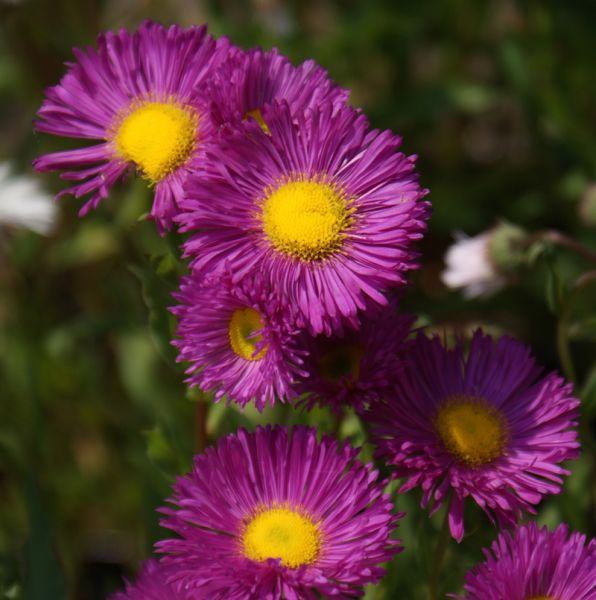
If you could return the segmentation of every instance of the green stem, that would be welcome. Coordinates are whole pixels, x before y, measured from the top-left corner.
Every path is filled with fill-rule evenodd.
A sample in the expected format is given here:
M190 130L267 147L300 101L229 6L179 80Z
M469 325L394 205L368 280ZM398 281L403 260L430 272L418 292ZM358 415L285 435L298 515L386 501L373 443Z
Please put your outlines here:
M562 308L557 325L556 341L559 358L563 372L567 380L571 382L576 382L575 371L571 354L568 334L571 303L571 295L565 303Z
M437 543L429 584L428 600L436 600L438 597L438 589L439 575L441 571L445 556L450 536L449 523L448 519L449 515L449 497L445 503L445 511L441 528L439 535L437 539Z
M596 253L590 248L582 244L576 240L556 230L546 230L537 232L529 236L526 240L525 245L529 246L538 241L546 241L565 248L575 253L590 262L596 265Z

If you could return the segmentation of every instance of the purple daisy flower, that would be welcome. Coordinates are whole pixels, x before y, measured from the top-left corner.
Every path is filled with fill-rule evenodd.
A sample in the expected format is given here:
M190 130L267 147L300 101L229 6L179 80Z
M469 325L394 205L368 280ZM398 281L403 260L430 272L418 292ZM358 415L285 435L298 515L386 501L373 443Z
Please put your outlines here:
M140 174L156 189L151 214L161 230L172 227L172 218L183 195L183 182L188 172L191 159L197 156L204 141L213 135L214 127L206 111L201 109L199 93L215 68L228 56L229 44L225 38L216 41L208 35L205 26L186 29L174 26L167 29L156 23L146 22L132 35L122 28L118 33L109 32L98 36L98 49L73 50L77 63L68 63L68 71L59 84L48 89L34 127L39 131L61 136L102 141L95 145L43 155L33 162L38 171L66 170L60 177L80 182L57 195L73 194L77 197L92 194L79 213L84 215L108 195L109 188L135 166Z
M187 476L178 478L170 503L175 507L161 509L166 516L160 523L180 536L158 542L157 549L166 555L161 561L176 568L175 579L183 588L212 600L258 598L297 600L324 597L354 597L363 595L363 585L380 580L384 571L379 565L401 550L398 541L389 537L402 515L392 513L393 505L371 465L365 465L355 459L359 451L324 434L318 442L315 428L295 427L290 434L286 428L259 427L253 435L242 429L235 435L229 435L195 458L193 470Z
M216 277L208 277L201 281L197 276L184 278L179 292L173 295L181 303L172 309L178 320L177 338L173 343L179 350L178 361L189 361L191 365L187 370L187 383L207 391L216 390L215 397L217 401L224 397L243 406L253 399L259 412L268 404L273 405L276 398L283 401L294 396L292 384L301 373L303 351L297 349L294 340L298 332L288 311L260 275L250 276L235 284L228 274Z
M409 344L407 365L395 388L395 396L373 406L366 418L372 422L373 441L378 447L378 455L395 467L394 476L408 479L399 490L403 492L420 485L423 491L422 507L434 501L433 512L449 497L449 524L452 535L460 542L464 534L463 512L465 498L469 496L499 525L513 525L524 510L535 512L534 506L547 494L558 494L562 487L562 476L570 474L559 463L578 457L577 424L579 402L572 394L572 387L554 372L543 377L528 348L511 337L504 337L494 344L491 337L478 330L473 337L467 359L461 341L452 349L445 348L438 337L428 338L422 335Z
M262 114L271 135L255 125L248 136L239 131L223 137L220 144L209 146L209 167L189 178L183 214L178 217L185 231L197 232L185 245L185 255L193 257L192 267L202 272L217 269L223 256L234 266L234 276L239 279L256 269L278 289L285 302L299 311L312 334L340 331L345 323L358 326L358 311L389 303L386 296L390 287L405 284L407 271L417 267L413 243L422 237L429 214L429 204L421 200L427 192L420 187L413 159L397 151L401 140L390 132L369 131L366 118L348 106L338 109L329 101L305 114L293 115L286 102L265 107Z
M298 392L309 394L301 402L309 410L316 405L331 407L336 413L340 413L344 406L349 405L361 414L368 405L390 394L394 383L402 371L404 360L402 353L405 339L410 332L415 316L397 313L397 304L393 302L377 315L363 319L362 327L358 331L349 330L344 335L328 337L324 336L308 337L304 343L309 352L303 367L309 376L298 383Z
M170 577L173 572L171 568L160 564L157 560L147 560L142 565L137 579L134 583L126 582L125 591L116 593L109 596L108 600L195 600L194 598L183 591L173 584L168 583Z
M330 80L326 71L319 66L312 60L308 60L297 67L293 66L287 57L274 48L266 52L260 49L254 49L247 52L233 52L230 57L218 70L210 85L209 96L212 102L211 107L214 120L220 125L225 125L240 122L248 118L253 118L263 127L265 132L269 131L262 117L262 108L275 100L286 100L292 114L298 114L320 105L329 100L339 107L345 105L350 93Z
M567 524L560 524L554 532L549 532L546 527L540 528L534 523L519 527L512 533L500 533L490 550L484 549L486 561L468 572L465 579L465 596L455 596L464 600L594 600L596 596L596 539L591 539L586 545L586 536L576 532L570 533Z

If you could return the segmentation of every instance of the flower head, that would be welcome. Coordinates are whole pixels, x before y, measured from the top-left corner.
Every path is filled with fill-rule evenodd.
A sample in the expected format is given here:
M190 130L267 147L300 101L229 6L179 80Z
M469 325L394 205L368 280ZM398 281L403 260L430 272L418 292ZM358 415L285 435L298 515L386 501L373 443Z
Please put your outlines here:
M134 583L126 582L125 591L118 592L110 596L108 600L199 600L189 595L177 586L168 582L173 572L171 568L160 564L157 560L147 560L142 566L137 579Z
M379 580L384 571L378 565L388 560L400 549L398 542L389 537L401 515L393 514L391 502L371 465L364 465L355 459L359 451L324 434L319 442L315 428L297 427L290 432L282 427L267 427L250 434L243 430L219 440L216 445L195 458L193 470L187 476L179 478L174 488L173 508L164 508L162 525L176 532L179 537L158 542L157 549L166 555L161 561L177 569L175 579L183 588L207 598L237 600L250 597L275 599L288 598L348 597L361 595L364 584Z
M11 170L8 163L0 163L0 223L29 229L37 233L47 235L53 227L57 217L57 208L50 195L43 191L38 181L31 177L11 175Z
M287 103L268 105L262 113L270 135L256 125L249 135L237 132L224 137L220 144L210 147L210 164L219 165L212 170L206 169L188 180L185 213L178 216L184 230L196 233L185 245L186 256L193 256L192 267L201 272L217 269L223 256L233 265L235 278L240 279L253 270L257 270L278 289L284 301L299 312L313 334L341 331L344 324L357 325L359 311L387 304L388 288L406 283L405 273L417 266L413 243L422 236L429 211L429 204L422 201L425 191L419 185L413 158L397 152L401 139L389 132L370 131L365 117L349 107L338 109L328 102L306 114L293 115Z
M394 382L399 378L404 362L404 357L401 351L415 319L412 315L398 313L396 303L392 302L376 315L363 318L362 327L356 331L348 330L343 335L310 337L305 335L308 355L305 360L304 369L308 375L298 383L298 392L308 394L303 402L309 410L317 404L321 406L329 405L335 412L340 412L345 405L352 406L358 413L362 413L366 406L392 393Z
M434 512L449 495L449 524L452 535L459 541L464 535L463 512L465 498L469 496L499 525L512 525L524 510L532 512L544 495L560 493L563 475L569 474L559 463L577 457L579 446L577 439L578 400L572 396L572 388L554 373L544 376L525 346L510 337L503 337L497 343L479 330L473 337L467 358L461 341L452 349L445 348L439 339L421 335L409 345L406 370L397 383L395 396L373 406L367 417L372 423L373 441L378 447L378 454L395 467L394 476L407 478L400 491L406 491L420 485L423 490L423 507L434 501Z
M258 273L235 284L228 274L220 276L201 279L196 276L183 278L180 290L174 295L180 304L172 309L178 320L177 338L173 343L179 350L179 360L190 362L187 382L206 391L216 390L216 400L224 397L243 406L253 399L257 408L261 410L268 404L273 405L276 398L282 401L293 397L292 383L301 374L302 352L296 348L295 339L297 332L293 318L277 295Z
M275 48L266 52L260 49L254 49L247 52L231 52L229 58L218 70L210 85L209 94L214 120L220 125L237 124L248 119L252 119L261 125L266 133L269 130L262 116L262 109L273 101L286 101L292 114L300 114L329 100L339 107L346 104L349 92L333 83L325 71L312 60L308 60L296 67Z
M534 523L519 527L511 533L505 532L500 534L489 550L484 550L486 561L468 572L465 579L465 596L455 596L465 600L591 600L596 597L596 538L586 543L586 536L576 532L570 533L567 524L560 524L554 532L550 532L546 527L540 528Z
M62 178L79 182L58 194L91 195L80 211L83 216L109 194L110 187L134 167L156 189L151 214L161 229L170 227L183 193L182 187L192 158L197 158L204 143L212 134L213 127L206 111L201 109L200 92L214 68L226 58L229 44L224 38L216 41L207 35L206 27L194 27L184 30L177 26L166 28L153 22L144 22L133 35L123 29L116 33L109 32L98 37L97 49L74 50L77 62L68 64L68 71L59 84L49 89L35 124L36 130L56 135L101 141L95 145L72 150L56 152L39 157L33 164L40 171L64 170Z

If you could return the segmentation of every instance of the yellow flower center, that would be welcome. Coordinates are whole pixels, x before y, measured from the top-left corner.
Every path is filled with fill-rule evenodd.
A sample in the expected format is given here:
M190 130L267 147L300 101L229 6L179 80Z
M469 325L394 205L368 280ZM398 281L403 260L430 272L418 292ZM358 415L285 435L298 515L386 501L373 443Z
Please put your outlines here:
M260 334L254 336L255 332L263 328L263 322L259 313L252 308L247 307L236 309L233 313L229 323L228 330L230 344L234 352L243 359L251 361L257 361L262 359L265 355L267 350L267 346L263 347L257 354L256 351L257 345L264 337Z
M504 418L498 410L479 398L463 396L454 396L447 399L440 409L435 419L435 426L447 450L460 462L468 466L475 467L489 463L501 455L506 441L506 426Z
M275 507L256 514L246 525L242 538L244 555L250 559L257 561L264 561L270 558L279 559L285 567L296 568L302 565L313 563L319 555L321 544L321 533L318 525L308 517L296 511L281 507Z
M554 598L545 596L533 596L531 597L530 597L526 600L555 600Z
M262 113L260 109L256 109L254 110L248 111L244 117L244 119L253 118L259 124L261 128L267 135L271 135L271 132L263 117Z
M337 382L344 377L351 376L354 381L358 380L360 372L360 366L364 351L359 345L347 343L338 344L335 348L334 348L321 356L318 362L318 370L321 377L332 381Z
M158 182L169 173L175 170L189 158L195 146L198 116L191 108L168 102L145 102L135 106L117 125L114 140L117 153L123 160L135 162L144 177L153 183Z
M289 256L308 261L324 259L339 250L346 231L351 224L350 216L354 210L349 208L349 203L344 194L333 184L315 179L309 180L291 180L270 191L264 201L262 207L262 219L263 231L273 247Z

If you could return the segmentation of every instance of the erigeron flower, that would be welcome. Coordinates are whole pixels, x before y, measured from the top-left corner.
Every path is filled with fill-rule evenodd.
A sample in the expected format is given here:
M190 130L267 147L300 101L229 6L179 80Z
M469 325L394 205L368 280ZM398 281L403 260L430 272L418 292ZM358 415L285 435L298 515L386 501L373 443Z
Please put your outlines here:
M452 349L445 347L438 337L429 338L421 334L407 349L408 363L396 386L396 395L373 405L366 417L371 423L373 443L377 445L377 456L393 466L395 478L404 478L401 492L420 486L423 492L422 506L432 505L433 512L448 500L450 534L460 542L464 534L464 504L467 497L473 500L500 526L511 525L526 511L532 512L545 495L560 493L564 476L570 474L560 463L577 457L579 453L577 426L579 401L573 396L572 387L554 372L544 375L527 348L509 336L497 341L477 330L466 356L462 340Z
M228 273L215 277L200 278L196 276L184 277L179 291L174 294L179 304L172 309L178 320L177 337L173 343L179 350L179 360L189 362L187 383L198 386L204 391L214 391L216 400L224 398L243 407L253 399L258 410L277 401L283 402L295 395L293 383L303 373L301 366L305 352L298 348L295 340L298 332L294 318L277 294L258 274L246 277L236 284Z
M256 124L250 132L233 132L208 150L210 169L204 169L189 178L183 212L178 217L184 231L194 234L185 244L185 255L192 258L191 267L200 273L221 269L223 258L233 266L234 278L240 280L252 271L258 271L278 292L283 301L300 314L312 334L340 332L345 325L357 327L359 312L386 305L390 288L405 285L407 273L418 266L414 243L422 237L429 214L429 204L422 200L427 191L420 187L413 159L399 152L400 138L389 132L369 131L366 117L348 107L338 109L330 101L304 114L294 116L286 103L268 105L262 113L269 134Z
M261 113L265 106L275 101L286 101L292 114L300 114L307 110L315 108L330 100L338 109L347 103L349 92L335 84L328 76L327 72L313 60L307 60L295 68L288 58L274 48L266 52L258 48L245 52L233 50L228 59L220 66L209 84L209 99L214 121L220 126L234 126L250 119L257 121L267 134L269 131Z
M282 427L258 427L254 434L241 429L236 435L228 435L196 457L192 471L176 481L170 507L163 509L162 525L178 535L158 542L157 550L165 555L161 561L177 570L172 580L197 597L213 600L243 600L247 598L285 599L289 600L361 596L366 583L379 581L384 572L380 566L400 550L398 541L390 537L401 515L393 513L393 504L371 465L365 465L356 459L357 450L326 435L318 436L315 428L297 427L290 431Z
M535 522L517 527L513 532L502 532L488 550L484 550L486 560L469 571L465 578L465 595L453 596L464 600L593 600L596 596L596 539L587 540L585 535L570 531L566 524L561 524L552 532L545 527L539 528Z
M303 336L307 354L303 365L307 376L299 380L298 392L306 394L301 403L310 409L316 405L329 406L338 414L348 405L361 414L371 403L393 394L393 386L401 375L407 357L404 353L404 343L416 318L412 315L400 313L395 302L391 303L373 316L362 318L362 326L357 330L348 330L341 335L327 336Z
M110 32L98 36L97 48L74 49L76 62L68 64L68 71L59 84L48 89L35 125L36 130L55 135L96 141L93 145L43 155L33 162L38 171L62 171L62 178L76 183L58 195L72 194L78 197L92 195L81 208L80 215L85 214L107 196L111 187L134 167L154 190L154 199L150 214L162 231L171 227L173 217L183 196L183 185L192 159L200 157L202 145L214 135L214 128L207 110L202 108L201 92L213 71L228 55L229 45L225 37L216 41L208 35L205 26L183 29L175 25L168 28L146 21L134 34L122 29L116 33Z

